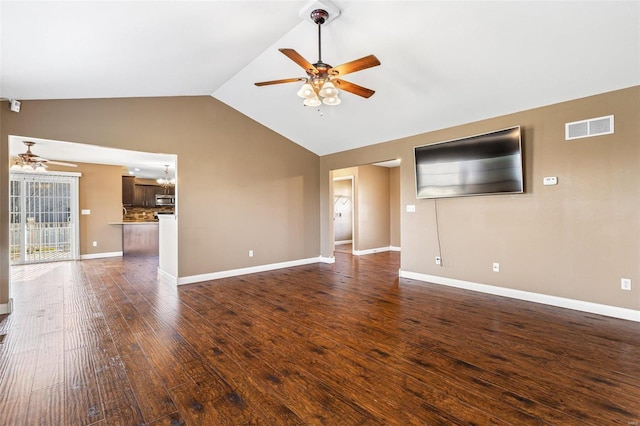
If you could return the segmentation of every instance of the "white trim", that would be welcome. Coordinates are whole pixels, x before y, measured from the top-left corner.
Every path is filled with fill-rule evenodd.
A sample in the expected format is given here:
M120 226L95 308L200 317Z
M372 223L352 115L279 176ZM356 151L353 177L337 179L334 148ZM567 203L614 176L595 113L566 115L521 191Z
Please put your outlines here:
M53 176L76 177L82 177L82 172L75 172L53 171L39 172L23 170L16 170L18 169L12 170L10 168L10 173L15 173L25 175L32 175L39 176L43 175L48 176Z
M401 252L401 247L394 246L390 246L389 249L389 251Z
M334 244L335 245L341 245L348 244L352 244L353 240L343 240L339 241L335 241Z
M2 304L0 304L0 314L11 314L11 313L13 310L13 300L14 299L10 298L8 303Z
M118 252L108 252L89 254L84 254L80 256L80 260L98 259L103 258L118 257L122 257L124 252L120 251L116 251Z
M285 268L305 265L315 263L334 263L336 258L328 258L319 256L317 257L283 262L236 269L197 275L183 277L179 277L177 281L177 285L189 284L199 282L231 277L242 275L268 271Z
M382 247L364 250L353 250L353 255L359 256L361 255L365 255L383 252L391 251L399 251L399 247L398 250L397 249L391 246L387 246L389 247Z
M178 285L178 278L167 272L163 270L158 267L157 271L157 275L159 279L167 282L174 285Z
M430 275L407 271L399 270L399 277L405 278L469 290L543 304L553 306L586 312L633 321L640 322L640 310L636 310L566 298L519 290L500 287L455 279Z

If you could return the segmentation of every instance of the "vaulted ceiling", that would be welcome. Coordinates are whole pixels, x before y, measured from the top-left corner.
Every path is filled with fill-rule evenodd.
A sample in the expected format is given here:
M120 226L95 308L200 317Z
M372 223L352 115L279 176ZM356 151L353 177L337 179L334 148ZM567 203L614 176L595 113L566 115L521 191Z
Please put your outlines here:
M1 1L0 97L22 99L52 99L210 95L315 153L323 155L514 112L640 84L640 1L589 1L334 1L341 15L322 28L322 61L336 65L374 53L382 65L345 76L346 80L377 91L369 100L344 92L340 106L304 107L297 93L299 82L257 88L253 82L305 76L304 70L277 50L282 47L293 48L312 63L317 61L317 27L299 12L323 1L112 1Z

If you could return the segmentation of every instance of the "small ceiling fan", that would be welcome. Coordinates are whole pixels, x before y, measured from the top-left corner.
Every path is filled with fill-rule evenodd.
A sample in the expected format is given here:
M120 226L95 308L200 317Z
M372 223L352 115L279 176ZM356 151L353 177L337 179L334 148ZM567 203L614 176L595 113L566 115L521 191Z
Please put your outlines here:
M38 156L31 151L31 147L35 145L35 142L27 141L23 141L27 148L26 152L17 155L15 162L11 169L25 169L27 170L32 169L38 171L46 171L47 164L53 164L68 167L77 167L76 164L49 160Z
M344 75L380 65L380 61L372 54L334 67L323 62L321 56L321 28L330 15L323 9L316 9L311 12L311 19L318 25L318 61L313 65L293 49L280 47L279 51L303 68L306 72L308 77L292 78L254 83L258 86L305 81L297 95L304 98L304 106L318 106L322 103L329 105L337 105L341 102L338 96L338 88L365 98L371 97L375 91L341 79Z

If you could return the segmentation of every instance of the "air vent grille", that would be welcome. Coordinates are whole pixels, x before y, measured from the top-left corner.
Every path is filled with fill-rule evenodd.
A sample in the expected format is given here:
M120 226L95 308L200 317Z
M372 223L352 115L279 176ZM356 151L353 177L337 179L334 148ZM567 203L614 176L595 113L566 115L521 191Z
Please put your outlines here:
M614 115L602 117L568 123L565 124L565 139L569 140L615 133L614 132Z

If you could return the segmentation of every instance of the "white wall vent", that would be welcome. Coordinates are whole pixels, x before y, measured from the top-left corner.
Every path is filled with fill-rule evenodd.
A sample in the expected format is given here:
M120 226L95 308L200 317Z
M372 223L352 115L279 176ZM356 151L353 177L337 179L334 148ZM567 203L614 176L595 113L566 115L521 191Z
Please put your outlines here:
M614 133L614 115L602 117L568 123L565 124L565 140L569 140Z

